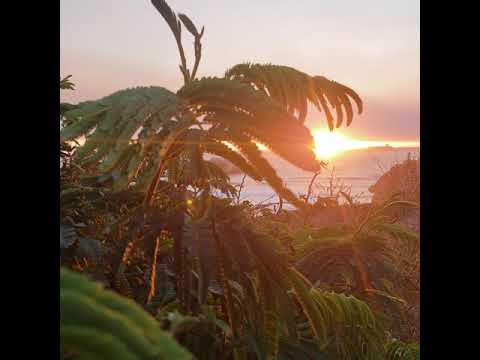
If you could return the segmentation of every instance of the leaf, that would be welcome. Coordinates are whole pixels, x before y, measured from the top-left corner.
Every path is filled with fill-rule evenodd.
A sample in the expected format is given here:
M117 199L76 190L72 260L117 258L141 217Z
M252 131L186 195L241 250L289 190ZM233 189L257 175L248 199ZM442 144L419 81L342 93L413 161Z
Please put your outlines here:
M154 6L159 12L165 20L171 29L177 39L180 37L180 28L179 23L176 18L175 14L167 3L163 0L153 0L151 1Z
M286 275L287 275L294 288L297 298L302 306L302 308L309 321L313 331L318 341L320 349L324 348L328 343L327 334L327 330L325 326L325 320L312 298L310 294L310 290L311 286L306 278L291 266L287 271Z
M184 14L178 14L178 16L187 29L193 36L198 37L200 36L197 29L191 20Z

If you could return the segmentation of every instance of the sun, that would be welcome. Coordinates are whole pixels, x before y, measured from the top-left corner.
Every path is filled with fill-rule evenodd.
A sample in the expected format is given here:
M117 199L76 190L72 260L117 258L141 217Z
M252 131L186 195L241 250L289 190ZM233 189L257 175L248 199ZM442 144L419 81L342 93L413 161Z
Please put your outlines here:
M331 158L343 151L354 148L354 142L348 138L337 131L332 132L323 130L318 130L313 133L315 143L315 147L314 151L319 158Z

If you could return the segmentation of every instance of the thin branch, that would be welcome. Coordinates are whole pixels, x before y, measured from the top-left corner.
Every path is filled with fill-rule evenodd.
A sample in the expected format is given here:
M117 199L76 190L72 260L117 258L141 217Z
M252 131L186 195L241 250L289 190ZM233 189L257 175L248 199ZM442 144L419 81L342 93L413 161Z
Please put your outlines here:
M283 207L283 199L279 194L279 206L277 212L276 210L276 214L279 214Z
M183 48L181 41L181 36L179 31L178 36L174 34L179 51L182 64L180 67L180 69L183 75L184 79L184 84L186 84L190 81L190 77L189 70L188 70L185 56ZM181 25L179 23L179 30Z
M155 293L156 271L157 273L156 267L160 241L160 237L157 237L154 251L151 270L150 277L150 289L147 297L146 304L150 304L151 301Z
M239 188L237 194L236 200L236 204L238 205L240 204L240 200L241 192L244 186L245 181L247 176L245 173L239 186Z
M312 187L315 180L320 173L320 171L317 172L316 171L312 178L310 182L308 187L308 191L306 196L305 198L305 202L308 204L310 196L311 196L312 191Z

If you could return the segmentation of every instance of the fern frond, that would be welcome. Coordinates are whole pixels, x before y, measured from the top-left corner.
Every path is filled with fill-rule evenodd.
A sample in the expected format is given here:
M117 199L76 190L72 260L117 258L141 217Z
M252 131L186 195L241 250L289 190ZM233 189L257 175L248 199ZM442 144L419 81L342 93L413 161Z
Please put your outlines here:
M75 109L68 111L64 114L65 118L71 120L69 125L61 129L61 141L70 140L86 134L86 140L83 146L79 147L74 155L75 160L91 165L97 164L101 173L105 174L117 172L120 176L121 181L117 181L116 189L126 187L138 173L139 168L152 145L159 145L155 142L156 134L160 128L175 126L177 122L171 118L179 112L179 102L175 95L164 88L156 87L139 87L120 91L102 99L78 104ZM139 133L139 145L132 143L133 136Z
M262 181L262 177L252 165L238 153L222 143L217 141L210 141L205 144L205 152L216 155L221 157L227 160L237 167L253 179L257 181Z
M100 357L103 350L97 348L101 345L92 346L91 342L85 343L85 333L82 329L87 328L92 331L103 332L115 337L121 343L138 359L144 359L158 357L186 359L192 359L191 355L179 345L167 334L160 329L156 320L146 313L139 305L112 292L103 289L99 284L89 281L83 276L62 268L60 272L60 299L61 321L60 326L67 338L61 340L65 350L72 346L77 350L84 351ZM119 345L109 349L114 351L124 347ZM121 353L116 354L115 358L123 358Z
M323 315L319 310L310 294L311 285L307 279L303 275L293 268L292 267L287 270L286 276L287 275L292 285L298 300L302 307L302 309L309 321L310 325L319 344L320 349L325 348L328 344L326 323Z
M318 171L320 167L313 150L313 138L309 130L302 124L297 121L282 121L279 119L271 119L264 117L254 117L242 112L235 111L215 110L216 111L206 116L204 120L209 123L227 128L233 132L242 132L258 143L262 144L292 164L306 171Z
M294 193L283 185L283 182L274 169L270 164L262 155L256 144L247 136L238 132L228 132L216 131L215 135L221 139L234 144L264 178L267 183L283 198L289 202L294 206L303 210L306 206L305 202L301 201Z
M134 353L120 340L109 333L83 326L67 326L69 325L60 327L61 348L72 350L79 353L79 359L83 357L85 359L107 359L116 358L126 360L138 360L141 358Z
M420 346L415 343L407 344L399 340L395 340L387 345L387 349L386 360L420 360Z
M278 315L277 302L273 290L272 285L260 272L260 284L262 288L264 296L263 295L264 303L263 301L264 310L263 308L264 319L263 323L267 348L266 360L276 360L278 356L280 336L280 325Z
M267 64L253 64L246 63L235 65L225 73L225 78L237 80L251 84L269 95L284 106L289 113L298 112L297 119L303 124L306 118L308 102L312 103L319 111L324 111L331 131L335 126L330 109L335 109L337 118L336 127L342 126L343 118L343 107L347 118L347 127L352 122L353 116L351 98L356 104L360 115L363 110L363 104L357 93L348 87L321 76L312 76L287 66Z
M366 303L352 296L325 291L318 289L312 289L311 294L319 309L324 315L325 322L329 336L333 338L328 350L338 355L343 354L343 358L383 359L384 350L383 345L385 341L385 330Z

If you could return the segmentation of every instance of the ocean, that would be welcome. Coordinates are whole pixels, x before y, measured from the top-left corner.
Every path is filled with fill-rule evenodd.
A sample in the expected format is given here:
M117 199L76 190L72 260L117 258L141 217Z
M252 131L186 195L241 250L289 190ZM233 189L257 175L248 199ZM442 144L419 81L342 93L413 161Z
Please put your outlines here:
M372 195L367 189L374 184L382 174L396 164L405 161L409 155L411 159L418 159L420 155L420 148L416 148L368 149L360 149L347 151L337 154L334 158L324 161L328 162L327 168L317 177L312 190L313 195L328 196L332 189L334 193L340 189L350 194L357 202L369 202ZM299 196L307 193L309 184L312 178L313 174L297 168L270 152L264 152L265 156L276 170L278 175L284 180L284 184ZM257 182L247 177L241 192L240 200L247 200L255 204L270 204L278 202L278 197L266 182ZM231 179L234 184L240 184L244 175L231 175ZM288 204L284 204L284 208L292 208Z

